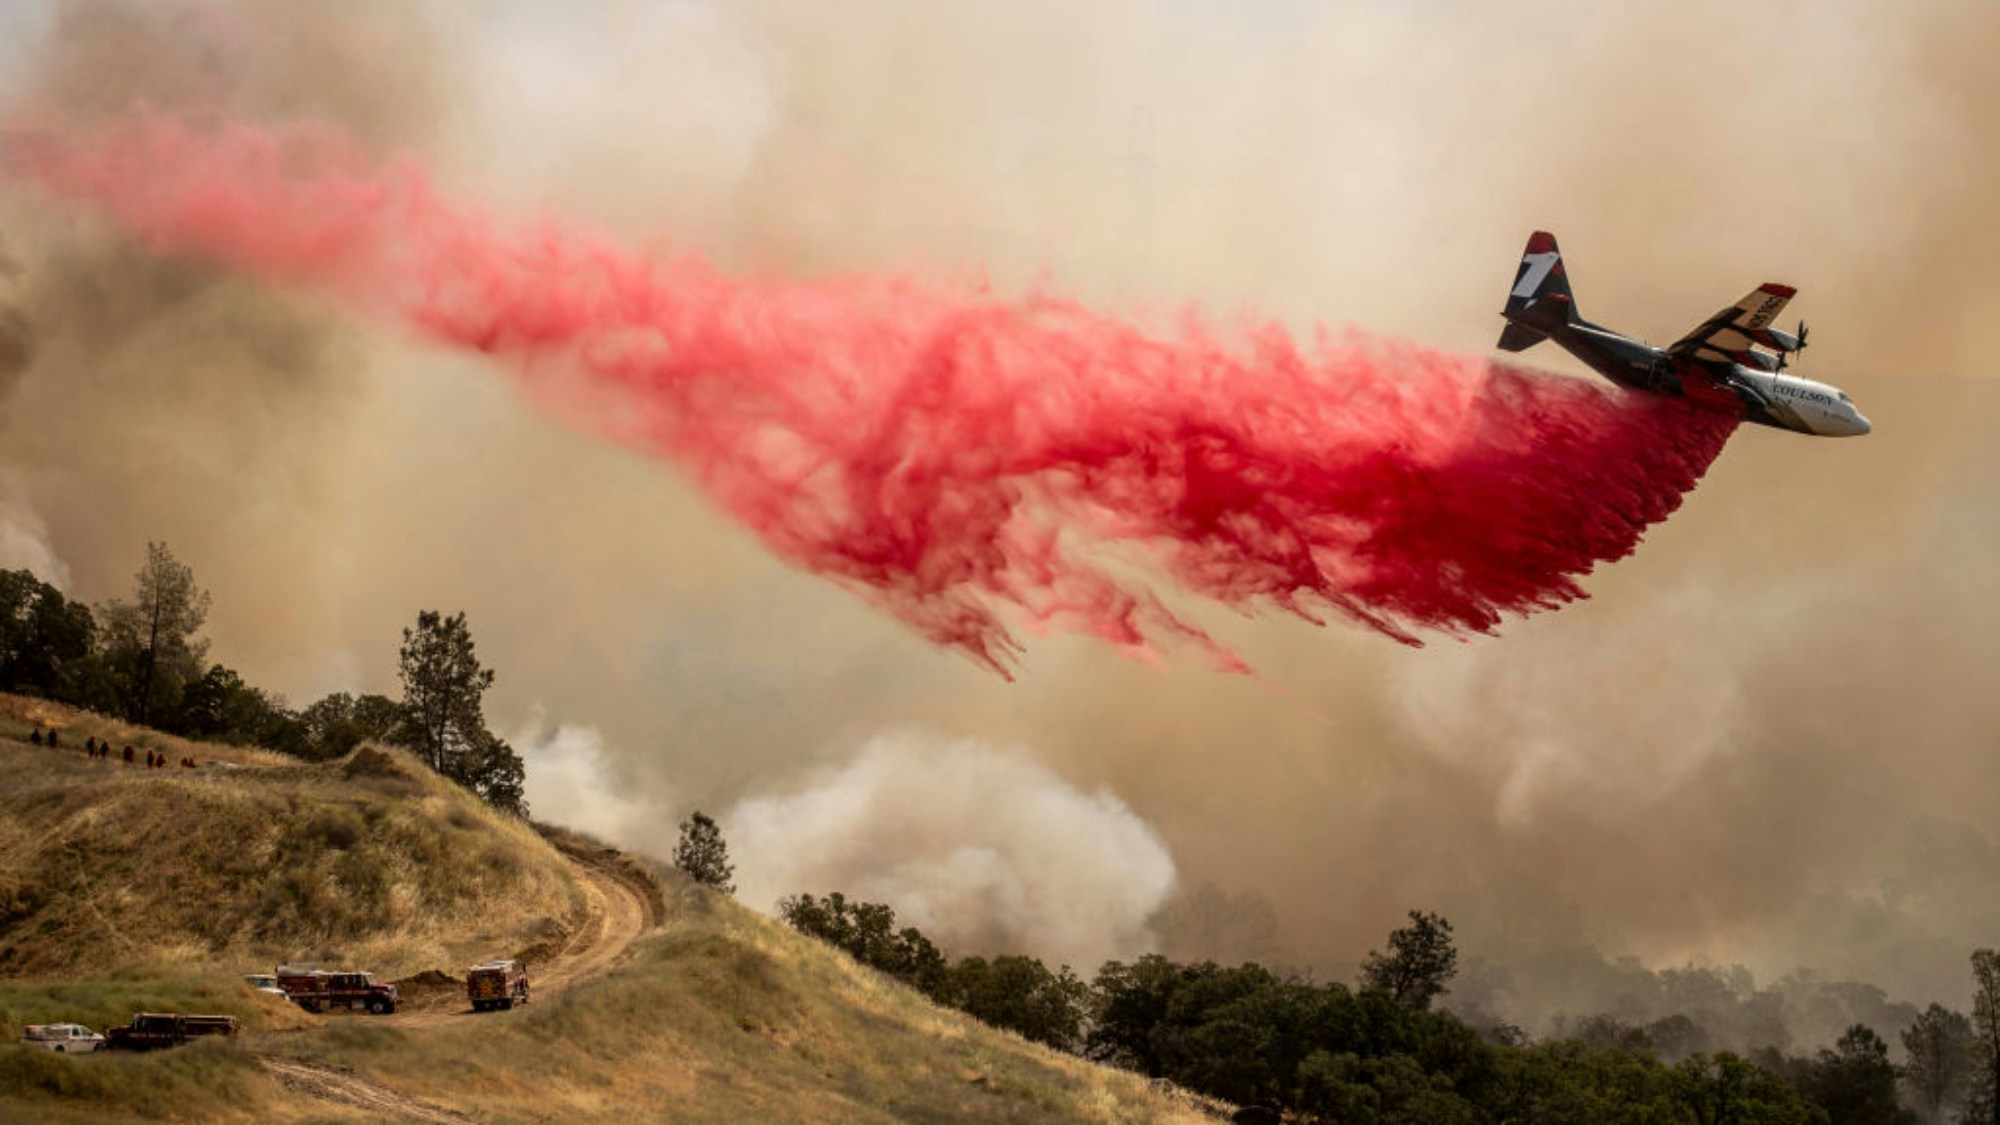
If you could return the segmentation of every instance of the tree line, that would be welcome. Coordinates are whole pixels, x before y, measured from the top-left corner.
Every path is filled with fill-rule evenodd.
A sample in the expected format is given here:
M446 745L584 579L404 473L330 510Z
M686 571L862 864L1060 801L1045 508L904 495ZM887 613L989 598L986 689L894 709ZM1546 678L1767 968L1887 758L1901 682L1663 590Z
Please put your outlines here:
M1664 1061L1649 1032L1602 1017L1584 1021L1572 1033L1536 1041L1504 1023L1477 1025L1434 1005L1458 970L1450 922L1420 910L1364 961L1355 985L1275 972L1257 963L1178 962L1157 954L1104 964L1089 981L1028 956L950 958L914 926L898 926L893 908L836 894L789 896L778 904L783 921L953 1008L1037 1042L1245 1106L1263 1106L1289 1120L1357 1125L1479 1125L1508 1122L1580 1125L1669 1122L1693 1125L2000 1125L2000 954L1985 949L1973 954L1975 1001L1972 1019L1934 1004L1899 1034L1908 1059L1893 1065L1887 1042L1866 1024L1853 1024L1831 1048L1795 1058L1776 1050L1696 1052Z
M1211 961L1179 962L1158 954L1104 964L1090 981L1026 955L951 958L915 926L898 926L894 908L833 893L787 895L777 906L784 923L954 1009L1037 1042L1289 1120L1340 1125L1858 1125L2000 1125L2000 952L1985 948L1972 953L1974 1009L1969 1017L1933 1003L1899 1031L1906 1061L1893 1064L1888 1043L1866 1023L1851 1024L1832 1046L1801 1057L1766 1046L1745 1053L1692 1049L1704 1038L1695 1022L1678 1013L1639 1027L1597 1015L1539 1041L1489 1016L1472 1021L1433 1006L1459 974L1459 957L1449 920L1418 910L1362 963L1354 986L1274 971L1251 961L1229 968ZM674 865L697 883L733 894L733 867L717 822L698 811L682 824Z
M524 766L519 754L487 728L481 701L496 674L479 663L464 613L419 612L415 626L404 630L398 665L402 698L339 692L294 711L282 696L250 685L234 669L207 660L209 644L201 635L212 599L164 543L150 543L130 596L93 607L71 599L27 570L0 571L0 691L35 695L194 739L256 746L314 761L338 758L369 740L406 746L435 771L471 790L496 807L525 817Z

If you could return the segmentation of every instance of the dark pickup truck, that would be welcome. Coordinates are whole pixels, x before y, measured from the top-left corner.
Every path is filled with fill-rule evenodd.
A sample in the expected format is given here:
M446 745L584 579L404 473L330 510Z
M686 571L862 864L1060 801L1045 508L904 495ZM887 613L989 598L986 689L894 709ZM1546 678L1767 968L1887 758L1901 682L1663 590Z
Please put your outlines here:
M234 1016L214 1015L189 1015L158 1013L141 1013L135 1015L129 1024L110 1028L106 1033L104 1047L108 1050L124 1050L141 1051L175 1047L194 1039L211 1036L234 1036L238 1030L238 1021Z
M276 974L278 987L304 1010L316 1013L336 1008L363 1009L375 1014L391 1014L399 1007L396 985L376 982L370 973L346 971L332 972L320 970L281 966Z

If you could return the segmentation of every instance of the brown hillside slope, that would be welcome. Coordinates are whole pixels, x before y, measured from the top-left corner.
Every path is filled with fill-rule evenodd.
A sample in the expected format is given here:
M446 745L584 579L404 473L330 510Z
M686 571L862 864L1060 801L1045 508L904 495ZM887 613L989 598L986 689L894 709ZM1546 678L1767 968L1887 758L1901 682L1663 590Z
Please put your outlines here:
M271 1036L263 1050L291 1065L304 1064L440 1112L490 1122L671 1120L677 1122L1193 1122L1210 1120L1186 1102L1151 1089L1142 1077L1048 1050L934 1005L907 988L728 899L669 875L666 922L641 942L629 962L554 999L508 1014L466 1017L424 1035L358 1022L339 1037Z
M398 752L364 748L337 763L264 765L272 756L192 743L172 750L223 765L157 769L85 758L81 718L56 751L18 741L20 720L0 718L0 979L94 976L140 966L262 971L282 960L309 959L366 967L390 979L425 968L450 968L543 942L585 906L570 865L526 824L497 813Z
M152 771L0 740L0 863L18 919L0 930L15 963L46 966L0 983L0 1120L261 1122L432 1121L1194 1122L1206 1119L1184 1102L1151 1090L1142 1078L1043 1049L954 1013L736 903L665 872L663 893L622 859L558 831L575 887L625 899L596 926L575 926L546 942L535 1003L510 1012L473 1015L444 996L403 1016L309 1015L242 985L238 960L288 947L261 928L275 912L296 928L315 911L283 911L299 886L451 904L468 932L499 925L492 919L555 851L520 825L493 823L456 793L418 776L343 765ZM244 1035L148 1056L58 1055L12 1042L22 1024L74 1019L100 1027L142 1010L228 1012L244 1019ZM405 929L383 928L360 910L339 940L408 965L459 972L468 955L418 956L459 939L424 912L392 915ZM136 827L192 818L205 827L136 849L120 843ZM63 940L133 928L127 944L76 956L61 970Z
M268 1122L738 1122L1133 1123L1213 1121L1190 1102L1151 1088L1143 1078L1048 1050L941 1008L831 949L723 897L668 876L665 920L616 967L510 1013L458 1013L414 1023L361 1016L302 1017L266 1008L233 982L152 980L119 987L120 1003L185 1009L191 1002L244 1015L249 1032L232 1042L210 1042L154 1056L58 1056L23 1046L0 1045L0 1120ZM38 1020L109 985L25 986L0 983L0 1007Z

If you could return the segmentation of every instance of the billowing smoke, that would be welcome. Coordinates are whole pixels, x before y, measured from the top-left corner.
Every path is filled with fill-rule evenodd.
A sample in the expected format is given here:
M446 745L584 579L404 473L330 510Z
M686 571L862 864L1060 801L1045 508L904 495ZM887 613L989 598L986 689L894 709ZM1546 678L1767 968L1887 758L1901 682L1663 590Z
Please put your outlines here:
M47 528L34 508L21 498L22 490L12 471L0 466L0 568L25 568L61 589L68 586L70 576L67 566L56 556L48 541ZM32 335L18 289L23 268L7 255L5 243L0 243L0 412L13 391L16 380L30 367L34 352Z
M1484 352L1525 233L1556 230L1582 303L1599 322L1665 342L1764 280L1794 284L1814 341L1799 370L1850 390L1877 430L1849 443L1746 430L1640 552L1581 580L1589 601L1504 625L1501 637L1408 650L1361 629L1316 630L1180 598L1171 607L1261 673L1219 677L1168 652L1158 668L1054 631L1005 684L833 585L786 566L675 471L545 419L491 364L385 331L320 296L148 252L1 186L0 221L35 351L0 411L7 486L88 601L124 593L148 539L165 538L215 593L214 655L300 703L334 687L395 693L395 640L419 608L465 609L497 681L488 712L510 729L540 701L551 725L601 729L611 792L657 809L659 821L802 785L816 749L912 726L1030 752L1083 791L1111 790L1168 843L1185 884L1218 887L1162 937L1181 955L1250 955L1344 972L1414 906L1445 911L1469 952L1510 967L1523 1019L1592 1011L1625 989L1615 975L1560 967L1635 956L1651 967L1745 961L1767 985L1802 965L1877 982L1898 998L1965 1004L1965 950L1991 942L2000 650L2000 454L1996 454L2000 183L2000 10L1985 1L1787 3L1264 4L707 0L588 5L22 0L0 5L0 92L17 120L57 107L103 125L142 103L192 120L326 120L378 151L417 152L447 194L569 215L634 247L663 233L738 277L929 276L958 291L1070 292L1095 309L1256 309L1295 328L1333 317L1456 352ZM1159 574L1159 562L1113 548L1117 576ZM1220 924L1269 902L1276 932Z
M266 684L295 696L361 686L330 592L352 574L354 552L330 547L347 515L356 435L381 421L365 403L366 348L354 332L304 303L194 263L146 254L126 239L63 220L16 192L0 193L0 239L13 268L11 300L0 300L0 336L29 341L25 366L0 381L0 492L12 559L90 601L125 592L148 540L166 540L211 590L228 590L210 620L223 660L247 671L262 666ZM0 10L0 94L17 114L59 104L72 121L124 115L138 102L193 114L248 108L263 112L334 113L358 135L419 133L428 100L405 59L422 29L357 7L334 19L301 10L288 20L237 20L213 5L86 2L74 4L17 3Z
M1148 922L1175 887L1175 862L1156 832L1111 791L1081 791L1027 756L972 741L942 742L933 737L907 733L870 738L842 763L816 770L797 786L748 797L719 818L736 860L740 898L768 911L783 894L843 892L851 898L887 903L950 952L1020 952L1090 971L1106 959L1131 957L1157 947Z
M675 827L670 804L656 791L644 799L635 798L621 782L619 763L610 755L601 732L589 726L568 724L550 726L538 707L508 741L522 755L525 771L525 797L535 818L549 823L581 827L608 843L665 858L672 855Z
M1174 899L1175 864L1159 835L1112 792L1079 790L1023 752L913 732L877 735L791 782L765 788L716 813L730 851L740 900L769 914L787 894L841 892L852 898L886 903L953 954L1020 952L1090 970L1102 962L1165 947L1177 953L1175 937L1208 935L1231 924L1198 911L1218 893L1207 887L1184 903ZM604 840L667 861L677 844L683 804L653 791L637 800L599 731L581 725L549 725L539 710L511 738L527 766L527 797L537 819L583 827Z
M1336 609L1404 641L1414 629L1490 632L1502 616L1579 599L1579 576L1632 550L1642 529L1670 513L1719 451L1734 422L1672 402L1356 336L1303 349L1275 326L1231 347L1196 328L1162 340L1053 297L1021 302L952 293L893 278L814 283L732 280L697 260L648 261L550 223L514 232L440 201L413 167L382 175L354 166L341 137L240 128L206 133L155 120L81 139L43 135L17 142L11 164L57 197L95 204L159 250L207 255L274 279L315 282L390 311L435 340L514 361L548 407L681 463L715 499L795 564L863 589L936 642L959 647L996 670L1015 642L991 604L1011 601L1036 622L1069 626L1139 652L1164 634L1215 645L1150 592L1083 555L1096 542L1132 542L1151 549L1184 588L1240 607L1270 602L1307 616Z
M11 392L15 381L29 366L33 353L32 336L27 318L20 306L20 295L17 291L22 273L21 265L8 256L4 242L0 242L0 398Z

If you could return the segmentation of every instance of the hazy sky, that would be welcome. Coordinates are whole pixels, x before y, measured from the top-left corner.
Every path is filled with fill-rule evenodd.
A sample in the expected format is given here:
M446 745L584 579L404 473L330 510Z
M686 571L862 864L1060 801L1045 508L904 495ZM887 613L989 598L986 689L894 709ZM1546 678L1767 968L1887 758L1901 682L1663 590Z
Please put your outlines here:
M1050 287L1143 318L1187 308L1350 325L1483 353L1527 232L1558 232L1581 309L1594 320L1665 342L1766 279L1794 284L1814 335L1799 370L1852 391L1876 432L1851 442L1744 431L1676 517L1588 584L1594 600L1475 641L1407 649L1360 630L1184 607L1250 658L1258 677L1219 676L1196 656L1150 667L1078 638L1036 636L1012 685L767 556L664 467L543 418L479 361L436 353L320 300L145 257L87 221L16 193L0 195L0 233L36 352L0 407L0 562L62 568L79 597L121 593L150 538L165 538L215 593L214 656L301 703L336 688L393 692L397 632L421 608L465 609L497 681L488 714L533 752L539 810L661 849L689 807L742 814L746 868L933 903L980 871L960 940L1129 955L1150 905L1104 885L1155 886L1163 853L1181 881L1267 897L1293 959L1352 961L1415 906L1446 912L1469 949L1499 956L1583 941L1662 964L1698 959L1859 973L1914 999L1960 999L1965 953L2000 932L1991 806L1998 799L2000 455L1991 451L2000 229L1992 211L2000 100L1985 54L2000 23L1990 4L1302 4L1146 3L701 2L558 5L97 3L0 7L0 85L18 122L96 118L147 105L262 120L325 119L432 164L447 190L520 213L553 213L642 245L699 250L734 268L791 274L902 271L1011 292ZM1007 887L1071 887L1076 929ZM813 836L773 828L770 810L811 808ZM885 767L927 745L952 768ZM883 810L967 809L945 827Z

